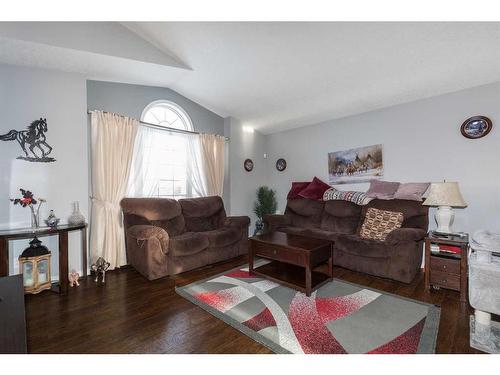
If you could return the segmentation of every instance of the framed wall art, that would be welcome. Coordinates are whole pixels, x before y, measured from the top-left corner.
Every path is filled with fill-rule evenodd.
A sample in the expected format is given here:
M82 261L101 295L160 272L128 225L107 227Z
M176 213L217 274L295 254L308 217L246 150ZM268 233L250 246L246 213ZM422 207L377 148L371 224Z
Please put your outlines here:
M488 117L482 116L474 116L467 119L461 126L461 132L464 137L471 139L476 139L481 138L487 135L491 131L492 127L492 121Z
M329 180L330 184L356 183L369 181L373 179L380 179L383 175L383 167L382 144L368 146L339 151L332 152L328 154L328 162Z
M254 166L254 164L252 160L250 159L246 159L244 162L244 169L248 172L252 171Z

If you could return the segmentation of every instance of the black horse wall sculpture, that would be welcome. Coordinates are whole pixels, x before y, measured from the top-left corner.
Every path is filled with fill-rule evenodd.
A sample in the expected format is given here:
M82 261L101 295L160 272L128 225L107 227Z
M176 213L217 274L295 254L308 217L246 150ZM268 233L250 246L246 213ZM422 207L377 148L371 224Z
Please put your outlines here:
M28 126L27 130L18 131L16 130L12 130L5 134L0 136L0 141L17 141L25 155L16 158L19 159L34 162L54 162L55 158L47 156L52 152L52 147L47 143L45 134L48 130L47 121L41 118L39 120L35 120ZM36 147L37 152L34 151Z

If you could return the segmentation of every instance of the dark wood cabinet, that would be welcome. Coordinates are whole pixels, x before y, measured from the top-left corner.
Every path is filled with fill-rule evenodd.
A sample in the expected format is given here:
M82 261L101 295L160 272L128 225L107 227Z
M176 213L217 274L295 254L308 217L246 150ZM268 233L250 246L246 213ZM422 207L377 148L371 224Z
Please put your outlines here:
M425 240L425 285L428 290L432 287L437 288L443 288L453 290L460 292L460 299L463 303L467 301L467 290L468 276L467 263L468 237L460 238L449 236L452 238L444 238L436 237L429 233ZM449 245L461 248L460 254L434 253L431 250L431 244L442 245Z
M13 275L15 276L3 277L0 278L0 354L18 354L27 353L26 329L25 308L23 281L22 275Z

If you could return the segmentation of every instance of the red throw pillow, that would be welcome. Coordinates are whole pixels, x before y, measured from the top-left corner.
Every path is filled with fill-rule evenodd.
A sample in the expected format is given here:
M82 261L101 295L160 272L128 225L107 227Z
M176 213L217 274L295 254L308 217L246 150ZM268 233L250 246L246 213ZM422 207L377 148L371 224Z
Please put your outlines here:
M318 200L322 200L324 192L331 187L316 177L314 177L313 181L303 190L299 192L299 196L304 198Z
M292 182L292 186L287 196L287 199L294 199L301 198L299 195L300 192L307 187L310 183L311 182Z

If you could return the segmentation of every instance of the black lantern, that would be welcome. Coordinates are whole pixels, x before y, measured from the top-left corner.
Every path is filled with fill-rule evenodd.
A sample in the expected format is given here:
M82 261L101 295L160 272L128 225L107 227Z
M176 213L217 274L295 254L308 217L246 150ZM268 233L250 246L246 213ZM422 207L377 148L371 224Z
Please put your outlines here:
M47 289L51 289L51 269L50 264L51 254L47 247L43 245L39 239L36 237L30 241L30 246L23 251L19 258L19 267L23 275L24 287L25 293L35 294Z

